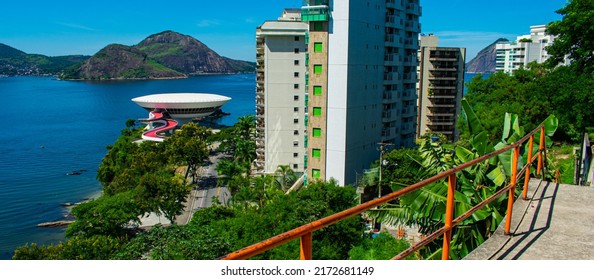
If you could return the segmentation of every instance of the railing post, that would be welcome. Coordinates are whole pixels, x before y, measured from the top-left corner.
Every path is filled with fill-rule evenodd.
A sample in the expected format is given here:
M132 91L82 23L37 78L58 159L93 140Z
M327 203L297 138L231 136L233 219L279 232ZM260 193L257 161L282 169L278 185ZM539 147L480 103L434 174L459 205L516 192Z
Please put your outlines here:
M527 165L525 174L525 178L522 196L523 200L527 200L527 194L529 183L531 171L532 154L533 150L534 135L532 135L529 140L528 157L526 163Z
M300 237L300 259L303 260L312 260L312 234L313 233L309 232Z
M452 232L452 224L454 212L454 197L456 185L456 175L455 173L448 176L448 187L446 208L445 219L445 223L446 231L444 232L444 236L442 254L442 260L449 260L450 245Z
M543 154L545 147L545 133L544 126L542 126L540 130L539 148L539 152L538 165L536 175L539 176L543 170L542 171L543 165ZM544 173L543 171L543 175L544 177Z
M520 145L514 147L513 153L512 164L512 172L510 185L511 185L508 196L508 200L507 215L505 229L504 233L508 235L510 234L512 214L513 209L514 197L515 188L517 180L517 170L519 155Z

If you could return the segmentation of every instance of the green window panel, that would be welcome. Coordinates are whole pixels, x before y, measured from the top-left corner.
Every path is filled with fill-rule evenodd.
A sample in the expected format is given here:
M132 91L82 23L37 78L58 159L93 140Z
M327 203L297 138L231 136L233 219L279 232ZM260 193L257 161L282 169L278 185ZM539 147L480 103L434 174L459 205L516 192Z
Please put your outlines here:
M314 45L314 52L317 53L321 53L323 50L323 46L322 42L315 42Z
M313 88L314 92L314 96L321 96L322 94L322 86L314 86Z
M321 173L319 169L312 169L312 177L315 178L319 178L321 177Z
M322 134L321 128L313 128L313 137L321 137L321 133Z
M322 108L320 107L314 107L313 110L313 116L320 117L322 114Z
M323 22L317 21L315 21L314 24L314 31L324 31L324 27ZM326 19L322 18L320 19L325 20L327 20L327 17Z
M322 65L314 65L314 74L322 74Z
M312 157L315 158L320 158L321 156L321 150L319 149L313 149L312 152Z

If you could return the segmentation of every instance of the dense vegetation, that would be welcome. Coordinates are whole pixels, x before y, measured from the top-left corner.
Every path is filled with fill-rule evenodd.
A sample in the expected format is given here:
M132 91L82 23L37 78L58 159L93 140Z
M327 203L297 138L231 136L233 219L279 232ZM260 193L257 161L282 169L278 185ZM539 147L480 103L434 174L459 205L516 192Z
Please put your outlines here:
M77 220L67 230L68 241L56 245L40 246L33 244L20 247L15 252L14 259L213 259L307 223L354 206L357 202L354 188L338 186L335 182L315 182L298 191L286 193L287 185L295 181L295 176L285 167L279 168L278 176L250 176L250 164L255 157L255 120L253 116L240 117L234 126L222 129L220 133L212 134L210 130L192 123L185 125L162 143L146 142L138 144L133 142L140 134L133 121L129 120L120 138L110 147L98 171L98 178L104 187L104 195L98 199L77 206L72 210ZM139 217L147 213L161 211L171 221L180 213L183 202L189 191L189 184L183 183L196 181L196 169L206 163L209 152L209 144L218 143L218 152L225 155L217 168L222 173L218 183L229 188L233 195L225 206L216 200L214 206L196 212L188 225L157 226L147 230L138 229ZM364 248L370 244L370 236L363 234L364 225L360 215L313 233L314 259L348 259L350 250L357 246ZM255 257L255 259L297 259L299 255L299 241L297 240ZM386 248L381 256L396 255L395 249L402 248L407 241L398 241L399 246ZM180 164L187 167L186 172L181 172Z
M56 56L52 57L38 54L28 54L6 45L0 43L0 75L53 75L61 73L66 68L80 63L90 57L87 56L78 55L62 56Z
M594 118L591 117L594 106L594 40L594 2L590 0L571 0L565 6L557 11L563 18L547 25L547 33L558 36L547 50L551 57L544 65L530 64L527 68L516 71L510 76L498 72L486 78L479 76L475 77L467 86L467 98L488 131L491 139L498 139L500 134L497 130L503 122L504 113L508 112L520 115L527 129L531 129L549 115L553 114L559 118L559 131L555 136L555 140L572 142L580 141L587 127L594 127ZM559 63L565 60L566 55L570 59L571 65L559 67Z
M591 117L594 106L594 80L591 74L582 74L577 72L575 66L566 66L549 69L543 67L543 65L532 64L526 69L517 70L510 76L503 73L496 73L486 78L477 76L467 84L467 100L474 109L486 128L491 139L498 139L501 135L499 128L503 122L505 112L515 113L521 116L523 122L528 130L532 129L549 115L553 114L559 118L559 130L554 140L572 142L580 141L586 128L594 126L594 118ZM468 132L462 129L463 134Z
M443 137L433 138L429 136L420 139L417 151L392 151L384 157L399 165L386 166L383 176L394 191L413 181L426 178L483 155L516 141L526 132L543 122L548 136L558 141L573 143L580 141L583 133L594 124L591 116L594 105L594 80L592 75L594 67L594 47L591 33L583 34L582 30L593 30L594 1L586 0L573 0L557 12L563 15L563 20L549 24L549 33L559 36L549 49L552 57L545 65L532 64L509 75L502 73L496 73L486 78L479 76L468 82L466 100L462 101L463 111L458 125L462 132L460 141L448 144ZM401 224L417 227L422 234L432 232L444 224L446 181L441 181L405 196L378 210L370 211L369 215L389 224ZM507 152L490 161L465 170L457 175L455 213L462 213L492 194L506 184L511 173L510 162L511 154ZM486 239L500 223L504 215L506 198L502 197L492 202L466 220L453 232L451 257L455 259L462 258ZM425 247L421 252L424 258L432 258L440 253L441 244L437 243ZM559 163L558 167L550 166L549 171L557 167L572 174L571 161L555 159L549 163ZM568 66L557 66L567 54L573 62ZM522 147L519 166L526 158L527 147ZM552 154L568 153L561 151ZM546 144L552 144L549 138ZM521 118L523 126L519 125Z

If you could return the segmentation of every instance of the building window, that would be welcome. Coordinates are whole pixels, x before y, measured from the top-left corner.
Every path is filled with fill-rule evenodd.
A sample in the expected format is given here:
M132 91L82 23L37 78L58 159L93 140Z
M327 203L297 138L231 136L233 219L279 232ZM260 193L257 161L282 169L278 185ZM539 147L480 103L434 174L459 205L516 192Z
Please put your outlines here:
M294 89L299 89L299 84L294 84Z
M293 164L293 169L298 169L298 164Z
M299 107L294 107L294 112L299 112Z
M315 23L314 21L314 31L323 31L324 28L323 23L323 22L316 21Z
M298 130L294 130L294 135L299 135L299 131Z
M313 128L313 137L321 137L321 128Z
M312 157L315 158L320 158L321 156L321 150L319 149L312 149Z
M294 101L298 101L299 100L299 96L298 95L294 95Z
M294 77L297 78L299 77L299 72L294 72Z
M314 65L314 74L322 74L322 65Z
M322 86L315 86L313 87L314 93L314 95L317 96L321 96L322 94Z
M319 178L321 177L321 173L319 169L312 169L312 178Z
M299 41L299 39L300 41L299 36L295 36L294 39L294 41Z
M322 42L315 42L314 45L314 52L317 53L321 53L323 49L323 47Z
M299 52L299 48L295 48L294 51L295 54L298 54Z
M320 117L322 114L322 108L320 107L314 107L313 110L313 116Z
M299 60L294 60L294 65L299 65Z
M293 153L293 157L296 158L298 157L298 153Z
M295 118L294 120L294 124L298 124L299 123L299 119Z
M299 146L299 142L297 141L293 141L293 145L294 147L298 147Z

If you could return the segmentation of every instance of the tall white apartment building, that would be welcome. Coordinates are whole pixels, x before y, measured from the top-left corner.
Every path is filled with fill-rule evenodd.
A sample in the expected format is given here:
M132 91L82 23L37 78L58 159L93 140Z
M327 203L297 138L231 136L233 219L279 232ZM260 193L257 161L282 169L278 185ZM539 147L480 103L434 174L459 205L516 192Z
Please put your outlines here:
M526 35L518 36L516 42L496 43L496 71L502 71L506 73L510 73L531 62L535 61L539 63L542 63L548 59L549 55L545 48L551 45L556 37L546 34L546 25L536 25L530 27L530 34Z
M292 143L297 147L303 147L306 155L302 159L307 181L336 179L341 185L354 183L357 175L379 157L379 143L392 143L394 148L414 146L416 137L417 107L416 83L418 36L420 29L419 18L422 12L418 0L373 0L365 1L343 0L339 1L319 0L308 0L301 9L301 20L306 26L307 53L305 57L306 74L303 81L307 88L305 92L305 110L302 114L306 132L299 141ZM271 109L263 112L269 127L270 119L276 119ZM264 151L278 154L286 152L266 147ZM276 139L268 139L265 145L274 145ZM267 80L271 72L265 71L263 81ZM289 99L281 102L288 103L293 102ZM266 103L266 109L272 103ZM275 73L281 70L270 70Z
M306 94L306 45L305 40L308 29L308 23L301 22L300 9L285 9L281 17L275 21L268 21L258 27L256 33L257 49L256 60L257 64L256 77L256 101L257 157L255 165L256 171L260 173L274 173L279 165L287 165L297 172L304 172L304 157L306 152L303 141L306 132L304 119Z

